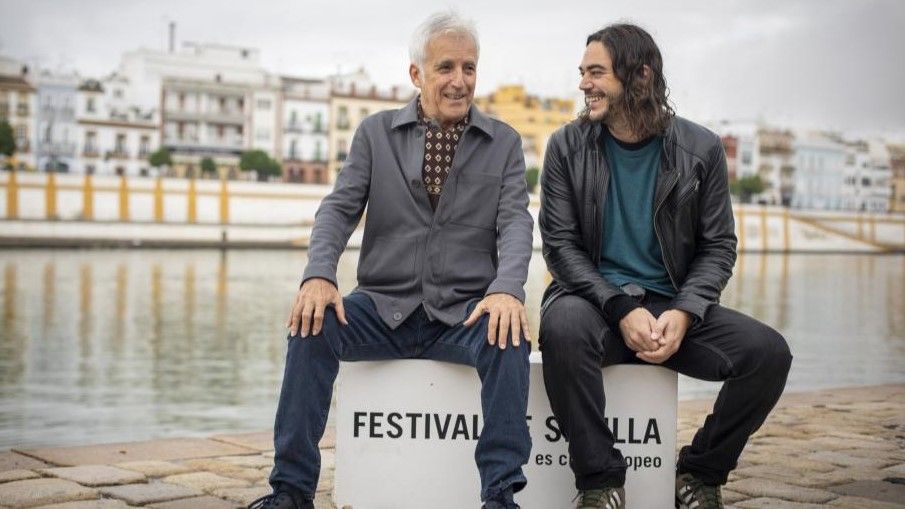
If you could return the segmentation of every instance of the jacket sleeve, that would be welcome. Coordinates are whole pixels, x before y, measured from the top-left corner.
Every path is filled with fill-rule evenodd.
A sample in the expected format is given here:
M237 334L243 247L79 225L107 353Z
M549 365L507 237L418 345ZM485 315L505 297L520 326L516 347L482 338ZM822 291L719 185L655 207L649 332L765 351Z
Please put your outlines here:
M575 193L567 166L564 133L561 129L553 135L548 143L541 179L541 205L539 215L539 223L543 244L543 255L552 277L566 292L575 294L589 301L603 312L609 324L612 317L607 317L604 304L613 297L625 295L622 291L604 279L583 242L580 228L581 218L575 200Z
M725 153L718 139L709 151L706 169L702 178L699 196L699 215L695 242L697 253L688 270L686 277L673 301L673 307L683 310L694 316L696 324L704 320L708 308L717 302L731 275L737 256L736 249L737 241L728 183L728 173Z
M323 199L316 213L308 251L308 263L304 271L302 282L311 278L324 278L336 284L336 272L338 260L361 217L367 202L371 172L371 149L367 131L369 123L366 119L356 131L351 144L350 151L338 175L332 192Z
M525 178L525 164L518 136L513 136L514 140L511 144L503 175L497 214L497 244L499 256L496 279L488 286L486 294L497 293L507 293L524 302L525 298L524 286L527 279L529 262L532 254L533 234L533 219L528 211L529 200Z

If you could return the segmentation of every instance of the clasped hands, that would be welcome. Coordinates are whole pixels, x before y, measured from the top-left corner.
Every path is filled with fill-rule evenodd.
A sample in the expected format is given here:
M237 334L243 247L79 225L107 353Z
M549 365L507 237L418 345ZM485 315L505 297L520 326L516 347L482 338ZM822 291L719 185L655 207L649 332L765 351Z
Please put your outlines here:
M297 293L295 301L290 311L286 324L292 337L299 333L304 338L310 334L315 336L322 331L325 309L331 305L335 307L337 318L342 325L348 325L344 310L342 297L337 288L331 281L320 278L312 278L305 281ZM523 303L513 296L505 293L494 293L486 296L478 303L463 325L469 327L477 323L481 315L485 313L489 315L487 336L488 343L505 350L510 336L512 345L516 347L520 345L520 339L523 334L527 341L531 341L527 318Z
M686 312L678 309L669 309L656 318L646 308L638 307L627 314L619 321L619 328L626 345L635 352L638 358L649 363L659 364L670 358L678 349L691 323L690 315Z

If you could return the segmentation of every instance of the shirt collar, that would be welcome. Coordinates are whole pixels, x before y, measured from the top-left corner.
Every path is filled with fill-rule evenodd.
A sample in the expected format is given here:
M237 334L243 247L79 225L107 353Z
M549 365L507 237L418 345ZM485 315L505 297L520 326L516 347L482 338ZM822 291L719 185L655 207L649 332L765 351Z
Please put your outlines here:
M418 95L404 107L396 112L391 126L393 130L409 124L417 124L419 120L418 110L419 108L420 95ZM472 126L478 129L488 136L492 138L494 133L492 120L472 104L466 117L468 121L468 126Z

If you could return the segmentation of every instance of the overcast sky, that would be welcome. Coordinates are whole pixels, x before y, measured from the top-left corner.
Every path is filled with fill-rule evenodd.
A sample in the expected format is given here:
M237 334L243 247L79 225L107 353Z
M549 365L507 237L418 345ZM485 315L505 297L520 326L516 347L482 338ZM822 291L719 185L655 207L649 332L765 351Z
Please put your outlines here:
M653 34L664 54L666 76L678 114L700 121L762 119L777 125L865 132L892 132L905 137L905 56L905 3L901 0L705 0L683 1L643 0L550 1L518 0L437 2L432 0L360 1L318 0L260 0L252 2L193 0L0 0L0 54L48 67L74 69L85 77L100 77L114 70L123 51L142 47L166 49L168 21L177 23L177 44L186 41L216 42L259 48L265 69L283 74L314 77L364 66L379 85L407 83L407 45L412 30L428 13L452 7L476 22L482 39L477 94L485 94L500 84L519 83L535 94L577 98L577 69L587 34L611 22L628 20L642 25Z

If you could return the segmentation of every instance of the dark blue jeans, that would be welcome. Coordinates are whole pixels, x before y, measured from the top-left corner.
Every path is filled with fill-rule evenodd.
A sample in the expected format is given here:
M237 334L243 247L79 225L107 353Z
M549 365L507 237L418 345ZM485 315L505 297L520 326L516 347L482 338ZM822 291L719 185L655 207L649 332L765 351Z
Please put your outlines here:
M484 501L510 486L517 492L527 484L521 468L528 461L531 445L526 419L529 378L529 343L523 340L520 347L507 346L504 351L487 343L487 316L468 329L460 325L451 327L437 321L431 321L420 307L396 329L390 329L380 319L370 298L362 293L354 292L343 299L348 326L340 325L333 309L327 308L322 332L318 336L290 337L282 387L274 430L275 465L270 477L271 486L287 482L312 500L316 490L320 468L319 442L324 432L331 400L333 386L341 361L349 361L423 358L476 366L482 384L481 399L484 425L474 452L481 479L481 497Z

